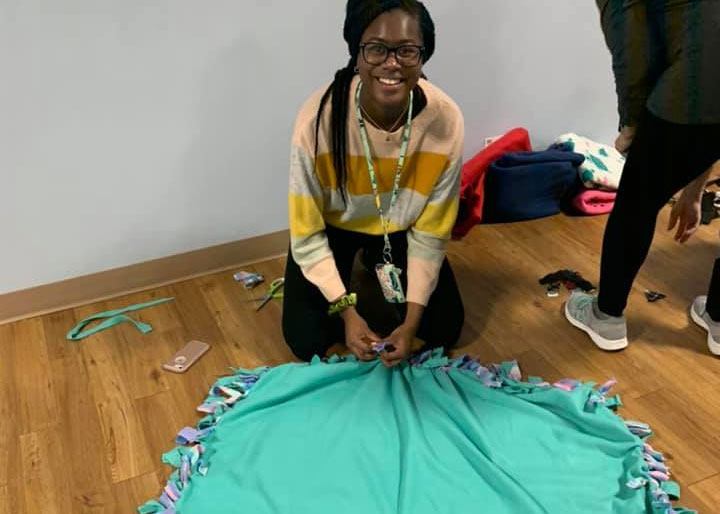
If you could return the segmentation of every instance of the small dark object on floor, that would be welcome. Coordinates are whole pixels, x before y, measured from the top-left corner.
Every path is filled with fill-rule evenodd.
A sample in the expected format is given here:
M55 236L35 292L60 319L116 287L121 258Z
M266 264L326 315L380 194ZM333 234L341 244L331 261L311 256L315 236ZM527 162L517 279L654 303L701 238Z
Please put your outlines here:
M548 296L552 296L550 293L555 290L559 290L559 284L562 283L569 290L579 289L585 292L594 292L596 288L592 283L586 280L576 271L564 269L547 275L539 280L539 284L548 286Z
M554 282L547 287L547 293L546 293L548 297L557 297L559 296L560 288L560 283L558 282Z
M667 297L665 294L653 291L647 290L645 292L646 299L647 297L648 302L655 302L663 299Z
M245 271L241 271L234 274L233 277L236 281L241 282L246 289L252 289L256 286L264 281L264 277L260 274L247 272Z

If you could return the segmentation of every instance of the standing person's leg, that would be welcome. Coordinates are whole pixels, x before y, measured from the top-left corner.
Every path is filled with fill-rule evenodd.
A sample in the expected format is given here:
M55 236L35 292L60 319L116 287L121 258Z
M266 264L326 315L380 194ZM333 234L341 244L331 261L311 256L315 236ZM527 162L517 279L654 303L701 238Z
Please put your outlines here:
M720 356L720 259L715 260L707 295L696 298L691 306L690 312L693 321L707 331L707 342L709 350L712 354ZM698 139L705 140L705 155L700 154L705 160L712 159L720 159L720 147L716 144L720 139L720 125L712 127L708 127Z
M709 350L712 354L720 356L720 313L718 297L720 296L720 258L715 261L707 296L700 296L696 298L691 306L690 313L692 318L695 323L707 331L707 342Z
M604 235L598 303L598 308L602 313L612 316L622 316L632 284L649 251L655 232L657 214L675 193L706 171L707 167L699 164L693 156L694 143L692 130L688 127L669 123L648 114L645 123L638 131L637 137L631 148L620 185L614 208L609 218Z
M706 309L712 321L720 324L720 258L715 261L710 283L708 289L706 305Z
M574 293L566 304L565 313L570 323L586 332L598 347L607 350L618 350L627 346L625 320L622 316L632 284L647 255L654 235L657 216L660 210L676 192L705 172L711 163L702 152L698 153L698 128L668 123L647 113L630 150L614 208L608 221L604 235L599 296L595 298L584 294Z
M285 341L296 356L301 360L308 361L315 355L324 356L329 348L337 342L341 342L343 337L343 326L341 318L328 316L328 301L316 286L306 279L301 270L289 251L286 265L282 325ZM357 239L349 232L327 227L326 233L340 275L347 288L349 285L353 261L358 249Z

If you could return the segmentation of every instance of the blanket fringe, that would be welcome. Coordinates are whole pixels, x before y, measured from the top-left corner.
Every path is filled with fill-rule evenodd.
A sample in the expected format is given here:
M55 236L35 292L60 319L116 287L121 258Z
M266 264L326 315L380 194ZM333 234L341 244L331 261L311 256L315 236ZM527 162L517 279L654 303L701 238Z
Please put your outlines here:
M175 449L163 455L163 462L175 467L159 499L150 501L137 509L140 514L175 514L177 504L183 493L192 483L193 476L207 474L208 464L204 458L205 448L202 441L210 437L225 413L247 397L252 388L270 368L264 367L252 371L235 369L233 375L219 379L211 388L208 396L197 410L207 415L198 422L197 428L185 427L178 434L175 440L178 445ZM591 412L601 405L613 410L622 405L619 396L609 397L608 394L617 382L613 378L596 389L593 382L585 383L572 379L563 379L551 384L537 377L531 377L525 383L517 361L511 361L485 366L475 359L466 355L451 359L443 355L443 349L434 349L415 355L409 362L411 366L449 371L457 368L471 372L487 387L510 391L528 391L552 388L572 392L584 385L591 387L585 409ZM671 475L663 455L646 442L653 434L649 425L635 421L624 421L630 433L637 437L643 449L644 476L633 478L626 483L627 487L634 490L645 488L654 514L698 514L692 510L672 507L672 500L679 499L679 485L670 479ZM314 357L308 365L323 365L358 361L353 355L343 356L335 355L329 358Z

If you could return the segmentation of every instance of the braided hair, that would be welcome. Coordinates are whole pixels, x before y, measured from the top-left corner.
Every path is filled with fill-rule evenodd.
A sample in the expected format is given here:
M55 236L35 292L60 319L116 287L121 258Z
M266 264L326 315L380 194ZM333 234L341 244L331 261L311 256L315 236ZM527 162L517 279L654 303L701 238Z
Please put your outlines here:
M315 156L317 160L318 136L323 110L328 101L331 101L331 149L337 182L342 196L345 201L345 187L347 178L346 159L347 137L347 121L349 106L350 87L355 73L355 66L360 50L361 38L368 26L379 16L388 11L399 8L419 18L424 47L423 62L427 62L435 51L435 28L433 20L424 4L417 0L348 0L343 35L350 53L350 58L346 66L338 70L332 82L321 98L317 114L315 128ZM418 113L427 102L420 88L416 86L414 111Z

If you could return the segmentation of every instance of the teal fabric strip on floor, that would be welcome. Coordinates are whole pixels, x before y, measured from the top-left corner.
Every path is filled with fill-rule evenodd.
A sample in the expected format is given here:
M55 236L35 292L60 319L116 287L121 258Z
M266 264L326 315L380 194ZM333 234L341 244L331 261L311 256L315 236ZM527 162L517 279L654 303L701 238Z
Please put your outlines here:
M149 302L133 305L120 309L109 311L99 313L86 318L80 322L72 329L68 333L66 337L68 340L77 341L101 331L122 323L127 322L131 323L143 334L149 333L153 329L150 325L138 321L124 314L126 313L136 311L172 301L175 298L164 298ZM98 320L105 320L100 323L91 329L83 330L88 324Z
M206 413L196 429L186 428L178 436L179 447L164 456L164 461L176 468L160 497L139 508L140 513L219 514L247 513L260 514L308 513L317 514L422 514L482 512L497 514L550 514L565 513L620 514L674 514L692 511L672 507L670 496L678 493L661 455L646 443L652 430L644 423L625 421L613 412L620 400L606 396L614 382L601 387L568 379L550 385L536 377L524 382L516 362L485 367L467 357L449 360L436 350L398 368L386 369L379 361L360 362L352 358L315 359L311 364L289 364L270 369L242 370L217 382L199 410Z

